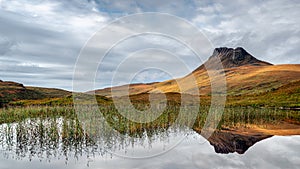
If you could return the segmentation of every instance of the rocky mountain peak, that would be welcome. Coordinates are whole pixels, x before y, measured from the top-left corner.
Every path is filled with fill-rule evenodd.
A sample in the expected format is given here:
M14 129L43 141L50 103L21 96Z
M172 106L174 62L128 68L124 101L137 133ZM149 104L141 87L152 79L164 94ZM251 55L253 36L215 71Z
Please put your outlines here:
M272 65L272 64L257 59L246 51L244 48L240 47L235 48L219 47L220 48L215 48L212 55L205 64L204 64L206 68L213 69L214 69L215 66L217 70L218 69L216 65L216 57L218 57L221 61L223 65L223 68L229 68L242 66L246 65L261 66Z

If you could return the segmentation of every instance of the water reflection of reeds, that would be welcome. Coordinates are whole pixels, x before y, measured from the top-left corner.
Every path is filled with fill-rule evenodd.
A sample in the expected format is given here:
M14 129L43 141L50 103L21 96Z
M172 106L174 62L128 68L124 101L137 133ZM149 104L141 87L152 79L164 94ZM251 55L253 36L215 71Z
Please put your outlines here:
M59 118L53 117L55 118L42 118L28 119L23 121L10 124L3 124L0 129L1 146L3 150L12 155L13 157L18 159L27 158L30 160L36 157L41 160L43 159L48 160L55 158L61 158L63 155L67 161L69 156L72 156L76 158L83 155L91 155L96 150L97 146L83 131L79 124L76 120L63 117Z

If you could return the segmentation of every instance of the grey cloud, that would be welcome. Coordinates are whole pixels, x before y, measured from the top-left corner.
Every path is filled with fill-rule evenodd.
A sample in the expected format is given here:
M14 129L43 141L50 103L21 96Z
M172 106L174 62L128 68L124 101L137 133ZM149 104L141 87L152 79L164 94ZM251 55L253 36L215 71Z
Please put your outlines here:
M8 53L14 49L17 45L17 43L13 41L11 41L3 37L1 38L0 39L0 56L3 55L7 54Z
M167 13L175 15L186 18L189 18L196 15L196 5L197 1L189 0L163 0L165 1L157 0L151 0L153 1L145 0L126 0L122 1L114 0L94 0L95 3L96 1L97 6L100 11L108 13L113 16L120 16L120 15L136 13L141 12L156 12Z
M0 25L1 23L0 32L0 53L1 79L4 80L20 81L26 85L36 85L52 87L62 87L67 89L71 89L72 77L75 62L80 50L84 43L88 38L86 31L91 33L95 30L86 30L80 34L80 29L76 32L72 31L65 31L60 28L56 29L54 25L45 25L45 23L41 23L35 18L25 16L16 12L1 10L0 13ZM59 11L56 15L60 15Z
M194 21L199 27L204 29L204 31L211 40L215 46L227 46L231 47L242 46L261 59L277 64L284 63L300 63L297 54L291 54L289 51L296 49L300 45L299 36L300 25L299 24L299 17L300 13L298 9L300 4L294 1L287 2L279 1L259 1L255 2L251 1L238 1L234 3L219 2L218 8L211 7L213 12L213 16L203 13L198 15L194 20ZM291 43L291 39L293 39L293 43Z
M28 85L48 83L46 77L52 79L51 87L61 87L71 83L72 73L79 51L89 37L96 31L118 17L138 12L159 12L172 14L184 18L193 23L206 34L215 47L224 46L233 47L242 46L252 54L260 59L276 64L289 63L299 63L300 30L299 19L300 13L298 9L300 5L298 1L289 1L285 2L277 0L273 1L236 1L232 3L220 1L196 1L192 0L164 1L121 1L95 0L83 1L79 0L69 1L65 0L61 1L8 1L2 0L0 8L0 51L1 79L19 81L20 77ZM184 47L158 38L155 44L155 38L138 38L118 48L113 55L106 57L100 65L98 89L109 84L109 80L119 62L131 53L137 50L151 47L156 48L163 47L178 55L186 63L190 70L194 69L205 61L195 57ZM171 32L176 30L163 27L165 22L149 20L144 23L155 22L163 29L167 29ZM127 72L123 72L124 77L129 74L130 67L128 67ZM30 82L30 77L35 77L35 83ZM96 61L87 61L86 66L91 64ZM169 63L172 59L168 59L162 62ZM117 28L116 31L130 31ZM12 76L15 74L23 75L19 77ZM169 67L167 69L176 69L176 67ZM72 89L70 85L67 89Z
M144 75L148 75L148 81L134 81L137 82L146 82L159 81L166 80L172 78L177 78L183 76L187 74L201 64L201 60L189 49L183 45L176 41L168 39L165 37L154 35L142 35L144 36L134 37L122 42L110 50L108 54L99 64L99 68L97 74L97 81L99 86L112 82L112 77L116 74L118 84L125 84L129 82L125 80L128 76L133 76L136 72L137 67L144 68L146 65L155 68L162 68L167 72L172 74L168 75L147 70L145 70ZM141 80L144 78L140 77L135 80ZM153 77L156 76L156 79ZM118 68L122 68L118 70Z

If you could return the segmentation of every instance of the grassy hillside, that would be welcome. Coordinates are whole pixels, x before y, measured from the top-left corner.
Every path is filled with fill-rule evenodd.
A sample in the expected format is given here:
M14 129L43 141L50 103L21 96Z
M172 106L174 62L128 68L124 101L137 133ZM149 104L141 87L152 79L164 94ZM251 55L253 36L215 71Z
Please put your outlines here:
M300 65L295 65L290 64L288 65L280 65L258 66L243 66L225 69L227 88L227 95L232 97L237 96L243 95L249 97L253 95L256 96L267 92L271 93L275 91L284 86L291 84L291 85L300 80ZM200 90L200 95L211 95L210 77L205 69L201 69L196 71L185 77L173 80L170 80L158 83L148 84L137 84L129 86L129 90L131 95L161 91L165 93L170 93L174 92L183 93L186 91L180 91L177 82L186 84L188 90L193 90L192 85L188 86L189 84L186 79L193 75L197 81L199 92ZM116 91L118 96L123 96L128 86L122 86L113 89ZM97 90L96 94L110 97L110 88L107 88L103 90ZM210 70L215 71L216 77L220 76L220 70Z
M225 69L227 92L227 100L226 104L232 106L255 106L278 107L300 107L300 64L290 64L288 65L278 65L256 66L247 65ZM194 76L197 81L199 92L200 90L200 96L201 104L210 105L211 91L210 78L206 69L202 65L202 69L197 69L193 72L185 77L152 84L137 84L129 86L130 96L132 102L148 102L149 93L155 93L158 91L166 93L168 99L180 103L180 93L184 93L187 91L179 91L178 82L182 83L186 85L187 90L193 90L193 84L189 88L188 78ZM121 86L114 89L120 97L124 95L124 90L128 90L128 86ZM95 93L101 95L105 93L105 97L110 97L110 88L106 88L105 90L97 90ZM220 75L221 70L212 70L216 76L214 78L218 79Z
M14 82L4 81L0 81L0 101L1 105L0 106L7 103L12 101L25 100L33 100L49 98L57 98L66 96L71 94L71 92L59 89L50 88L32 87L27 87L22 84Z
M274 90L284 85L300 80L300 65L274 65L269 66L245 66L230 68L224 70L226 74L227 92L228 95L242 95L257 94L266 92ZM211 94L210 77L205 69L201 69L201 70L193 72L193 73L185 77L178 79L154 84L154 88L153 92L157 91L170 92L186 92L184 91L180 91L176 81L187 84L185 82L190 76L194 76L196 78L199 90L201 95L207 95ZM210 70L215 72L216 77L213 77L217 79L220 75L221 70ZM187 89L192 91L192 85Z

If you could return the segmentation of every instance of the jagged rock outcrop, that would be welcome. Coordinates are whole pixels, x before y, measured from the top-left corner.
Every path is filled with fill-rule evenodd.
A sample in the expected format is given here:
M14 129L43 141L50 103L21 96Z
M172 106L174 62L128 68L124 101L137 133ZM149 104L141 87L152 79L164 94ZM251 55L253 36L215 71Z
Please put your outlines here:
M273 64L263 61L257 59L246 51L246 50L241 47L234 48L221 47L219 48L215 48L212 55L205 63L195 70L203 69L214 70L230 68L248 65L257 66L264 66L271 65ZM222 64L223 65L217 64L219 60Z

